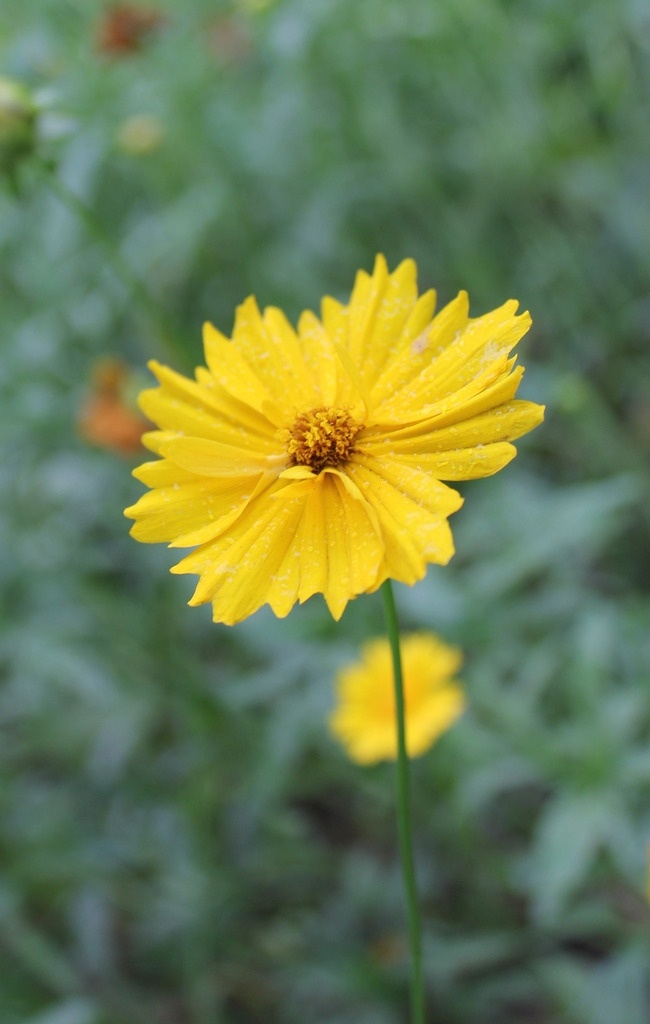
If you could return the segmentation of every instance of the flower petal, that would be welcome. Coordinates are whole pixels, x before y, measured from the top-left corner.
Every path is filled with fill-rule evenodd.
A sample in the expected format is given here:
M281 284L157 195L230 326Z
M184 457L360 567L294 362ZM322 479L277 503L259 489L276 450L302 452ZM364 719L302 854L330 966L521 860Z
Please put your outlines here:
M386 428L374 436L363 436L363 450L375 458L382 459L385 454L416 454L425 456L432 452L455 451L459 449L491 445L498 442L512 441L530 430L543 419L544 409L535 403L522 400L515 400L478 415L439 428L437 419L427 420L403 430Z
M431 396L436 400L458 393L461 389L474 384L478 392L477 383L491 366L495 372L503 365L504 372L507 368L506 357L530 328L532 321L528 311L516 316L517 300L508 300L503 306L480 317L469 319L465 329L437 358L431 372L431 378L435 385L436 394Z
M412 467L441 481L457 481L475 479L490 476L506 466L517 455L517 449L509 443L495 443L482 447L462 448L438 452L405 454L400 452L399 459L402 464Z
M165 388L159 387L141 393L139 404L148 417L165 430L180 434L210 439L228 445L250 448L271 454L276 453L278 449L277 433L271 425L265 421L266 432L251 431L241 423L237 423L212 409L208 410L195 403L191 404L167 392Z
M409 387L426 373L431 377L431 368L437 357L460 334L467 324L469 302L466 292L461 292L453 301L447 304L423 330L417 339L401 348L396 358L386 364L381 375L374 388L373 397L376 404L376 414L381 419L388 411L393 419L407 402L410 416L418 406L415 393L408 404Z
M173 463L161 459L143 464L132 471L132 475L150 488L169 486L186 482L196 480L196 475L181 469Z
M507 355L531 325L529 313L514 316L518 304L512 299L497 310L476 319L467 320L467 296L461 294L435 317L428 334L427 347L411 356L411 373L404 362L382 381L384 396L374 414L379 421L402 422L412 419L414 410L423 418L441 411L438 404L448 398L455 404L462 389L466 389L461 398L471 397L489 386L509 370Z
M253 499L238 518L228 523L225 531L182 560L172 571L197 573L201 576L190 604L213 601L216 620L231 624L252 613L267 602L279 617L285 616L297 601L303 602L317 592L323 592L334 618L339 618L349 599L372 587L383 553L383 544L364 502L353 498L336 473L322 473L305 488L305 481L273 485L260 497Z
M214 379L226 392L240 402L263 414L277 426L284 425L285 418L281 409L274 400L273 392L266 387L266 383L257 372L257 367L253 368L249 365L240 347L220 333L213 325L206 323L204 327L203 340L207 364ZM249 315L252 303L260 323L261 319L254 300L249 300L238 308L235 329L239 326L239 336L245 335L249 329Z
M125 510L125 515L136 520L130 534L143 543L170 542L172 546L188 547L201 542L209 536L222 530L225 520L243 509L254 490L255 482L248 478L231 479L225 483L209 478L199 478L195 476L192 480L159 486L141 496L138 502Z
M254 298L250 297L238 307L231 342L210 325L205 326L204 342L207 363L214 377L234 395L270 415L274 423L284 424L288 416L282 410L298 401L300 409L306 401L307 405L318 404L319 388L303 356L299 340L294 329L280 310L272 307L266 309L262 316Z
M306 311L301 314L298 324L298 332L305 362L318 386L318 399L314 405L330 406L335 404L338 388L338 381L340 374L337 370L339 362L334 344L327 330L318 318L310 311Z
M181 467L195 474L210 477L241 477L258 474L274 465L283 466L286 462L286 455L280 450L272 457L251 448L237 447L205 438L176 436L162 443L160 447L160 454Z
M261 438L267 437L275 428L269 422L266 416L252 405L229 394L213 375L203 368L196 368L197 380L194 381L153 360L148 363L149 368L158 380L165 394L172 399L179 399L188 404L207 411L236 428L244 429ZM265 403L259 395L256 400L261 407ZM149 391L144 391L143 397L147 395Z
M329 471L318 475L307 501L296 539L296 546L301 547L299 597L301 602L318 592L324 593L330 612L335 619L339 619L349 599L372 588L385 549L372 514L361 497L353 497L342 474Z
M427 563L446 564L454 553L453 539L446 517L462 506L463 499L457 492L396 458L386 456L379 461L356 453L346 469L347 475L357 486L373 509L379 521L386 549L384 570L386 575L401 582L412 584L425 575Z
M356 367L360 382L360 390L369 406L368 396L388 363L401 351L411 345L430 321L435 307L435 292L430 291L418 298L415 261L405 260L389 275L384 256L378 255L372 275L359 271L349 304L346 308L328 297L323 302L323 322L335 345L347 352L350 362Z
M269 593L273 578L293 540L306 500L304 493L291 494L292 486L276 482L265 493L249 503L237 520L229 524L222 534L197 549L172 568L173 573L197 573L200 577L190 604L195 606L212 600L215 620L231 625L252 614L269 601ZM281 487L285 492L283 499L276 501L268 500ZM291 605L285 608L271 605L276 614L287 614Z
M418 715L413 717L409 722L408 739L408 748L410 756L419 756L431 747L434 741L454 723L466 707L466 699L460 687L448 683L444 688L432 693L430 697L422 703Z

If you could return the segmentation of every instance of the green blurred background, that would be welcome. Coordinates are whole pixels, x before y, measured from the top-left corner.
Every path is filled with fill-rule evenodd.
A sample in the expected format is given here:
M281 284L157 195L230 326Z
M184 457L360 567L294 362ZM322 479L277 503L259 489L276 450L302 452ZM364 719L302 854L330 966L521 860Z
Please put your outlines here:
M458 555L416 587L396 590L404 629L432 628L464 649L469 710L458 725L412 767L416 852L425 921L425 955L431 1024L646 1024L650 1016L650 923L645 891L650 818L650 354L650 10L643 0L242 0L160 0L160 21L128 30L101 0L2 0L0 68L36 94L37 153L5 160L0 205L2 336L0 363L2 629L0 635L0 1023L23 1024L403 1024L407 971L391 765L355 768L326 732L334 672L383 626L378 596L358 598L336 626L318 597L280 622L264 611L232 630L211 624L209 608L187 609L193 579L168 576L172 553L132 542L121 510L142 492L129 470L138 461L87 443L77 426L100 358L121 358L143 376L151 355L186 370L201 360L200 327L208 318L228 334L236 305L250 293L295 315L327 293L346 298L356 271L382 250L393 267L405 255L418 259L421 287L437 286L443 303L467 287L475 316L515 296L535 319L519 356L528 368L522 395L548 404L547 423L519 444L519 458L496 478L460 486L468 501L453 520ZM125 265L143 282L152 303L125 282Z

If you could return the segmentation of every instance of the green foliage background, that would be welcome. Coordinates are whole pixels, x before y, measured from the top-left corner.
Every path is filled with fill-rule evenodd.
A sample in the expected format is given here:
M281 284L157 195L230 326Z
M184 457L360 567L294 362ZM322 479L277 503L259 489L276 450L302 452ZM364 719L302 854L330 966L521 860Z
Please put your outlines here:
M250 293L295 315L328 293L346 297L357 269L383 250L392 265L408 254L417 258L422 286L436 285L443 302L467 287L475 315L516 295L536 322L522 346L526 396L548 404L547 423L519 444L520 458L498 477L462 487L467 505L453 518L458 554L450 566L397 593L404 628L432 628L464 648L469 710L457 727L413 767L413 796L431 1024L645 1024L650 1017L650 927L644 889L650 824L650 485L650 251L649 14L641 0L279 0L268 5L190 0L160 2L166 23L137 54L111 59L97 51L100 0L3 0L0 27L1 69L38 91L43 126L66 129L39 150L54 171L30 161L0 196L2 347L0 359L2 629L0 635L0 1018L3 1024L396 1024L406 1020L406 961L391 765L360 770L349 763L325 731L334 673L383 622L378 597L359 598L335 626L318 598L279 622L264 611L232 630L211 624L209 609L186 609L193 581L168 576L171 553L131 542L121 510L141 493L124 460L84 445L74 427L95 359L110 352L141 368L151 355L188 369L201 360L200 327L205 318L229 332L235 306ZM81 199L163 312L152 316L114 271L114 256L61 195L61 187ZM121 125L133 115L152 115L163 130L158 148L138 156L119 143Z

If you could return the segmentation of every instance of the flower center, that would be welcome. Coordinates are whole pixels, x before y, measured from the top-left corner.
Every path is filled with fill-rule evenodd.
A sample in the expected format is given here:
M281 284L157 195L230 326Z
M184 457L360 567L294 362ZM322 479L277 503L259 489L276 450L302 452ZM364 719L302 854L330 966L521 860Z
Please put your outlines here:
M365 425L358 423L346 410L324 407L317 407L299 415L290 430L287 449L291 459L291 465L303 465L308 466L317 473L327 467L338 467L346 461L354 450L355 442Z

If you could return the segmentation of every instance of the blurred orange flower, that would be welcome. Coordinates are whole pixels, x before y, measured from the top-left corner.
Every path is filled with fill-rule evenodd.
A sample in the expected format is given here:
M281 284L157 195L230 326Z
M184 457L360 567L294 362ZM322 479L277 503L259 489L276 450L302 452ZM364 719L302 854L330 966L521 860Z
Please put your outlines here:
M151 423L132 406L126 397L130 376L128 367L119 360L108 358L98 361L94 369L90 393L81 408L78 419L78 430L81 437L90 443L126 455L137 454L141 449L141 439L143 432L150 429Z
M97 46L102 53L115 56L122 56L138 52L142 49L148 36L163 24L164 19L161 13L150 7L141 7L129 4L118 4L109 8L99 24Z
M218 62L223 65L230 65L240 63L250 56L253 50L253 38L248 22L241 18L230 15L222 15L211 23L208 33L208 44L211 51Z

